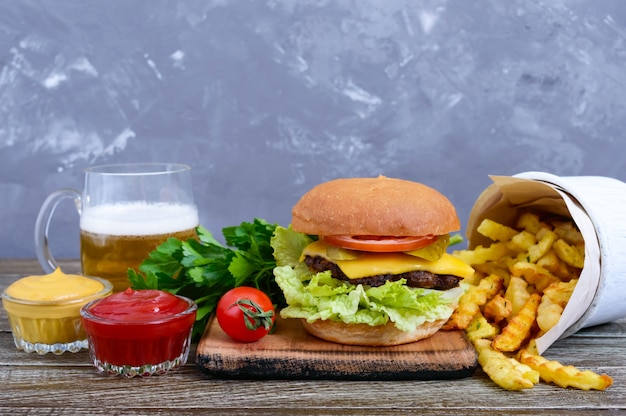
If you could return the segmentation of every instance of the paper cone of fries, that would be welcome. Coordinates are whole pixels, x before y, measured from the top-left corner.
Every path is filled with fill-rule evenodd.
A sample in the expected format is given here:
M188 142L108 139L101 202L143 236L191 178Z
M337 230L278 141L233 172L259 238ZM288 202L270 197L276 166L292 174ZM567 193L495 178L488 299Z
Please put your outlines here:
M577 284L557 324L537 340L538 351L542 353L557 340L568 336L583 328L609 322L626 316L626 235L626 184L613 178L593 176L561 177L542 172L526 172L511 176L491 176L493 183L480 195L470 213L467 228L467 235L470 249L480 245L489 245L491 241L478 233L477 226L486 218L511 226L515 225L518 213L529 209L566 217L571 217L583 236L585 248L584 264Z

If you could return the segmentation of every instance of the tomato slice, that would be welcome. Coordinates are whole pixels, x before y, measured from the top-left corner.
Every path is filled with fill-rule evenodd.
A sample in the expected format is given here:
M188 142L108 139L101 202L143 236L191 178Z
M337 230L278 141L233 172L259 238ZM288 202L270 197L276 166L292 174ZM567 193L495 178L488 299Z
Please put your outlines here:
M409 236L405 237L387 236L357 236L335 235L333 236L323 236L322 239L329 244L347 249L375 252L401 252L415 250L429 245L437 241L438 236L429 235L427 236Z

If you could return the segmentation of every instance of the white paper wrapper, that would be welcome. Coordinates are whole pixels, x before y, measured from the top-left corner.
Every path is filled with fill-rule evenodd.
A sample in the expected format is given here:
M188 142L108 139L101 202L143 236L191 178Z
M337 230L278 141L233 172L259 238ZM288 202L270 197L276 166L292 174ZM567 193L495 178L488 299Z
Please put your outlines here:
M478 233L476 229L484 217L508 225L514 225L520 211L529 208L571 217L579 228L585 240L585 263L578 283L558 324L536 341L540 354L557 340L568 336L582 328L608 322L626 316L626 303L622 300L626 289L626 257L622 252L626 247L626 184L616 179L596 176L560 177L542 172L526 172L512 176L492 176L493 183L480 195L470 213L467 230L470 249L479 245L487 245L492 242Z

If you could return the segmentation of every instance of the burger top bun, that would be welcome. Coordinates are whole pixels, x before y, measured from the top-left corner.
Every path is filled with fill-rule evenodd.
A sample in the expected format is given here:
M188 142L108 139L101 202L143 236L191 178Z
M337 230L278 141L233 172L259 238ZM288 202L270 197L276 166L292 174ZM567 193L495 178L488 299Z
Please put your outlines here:
M303 196L292 209L292 227L295 231L315 235L364 235L387 236L412 236L443 235L460 229L460 222L454 207L446 197L434 189L420 183L380 176L376 178L346 178L334 180L317 185Z
M386 325L371 326L367 324L348 324L327 320L318 320L310 323L303 319L302 321L305 330L312 335L325 340L342 344L364 346L392 346L410 343L427 338L435 334L444 324L446 320L439 320L432 322L427 322L417 327L413 332L405 332L397 329L393 323L389 321Z

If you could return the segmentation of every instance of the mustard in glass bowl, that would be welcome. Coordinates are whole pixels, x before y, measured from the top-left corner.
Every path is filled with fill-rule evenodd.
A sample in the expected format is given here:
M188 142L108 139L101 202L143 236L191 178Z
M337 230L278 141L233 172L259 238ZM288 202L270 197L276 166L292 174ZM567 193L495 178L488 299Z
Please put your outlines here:
M22 278L13 283L2 292L2 304L7 313L15 344L18 349L29 353L34 352L42 355L48 353L61 354L67 351L76 352L88 348L87 337L81 322L80 311L81 307L90 301L110 295L112 291L112 284L104 279L71 274L64 274L59 267L48 275L35 275Z

